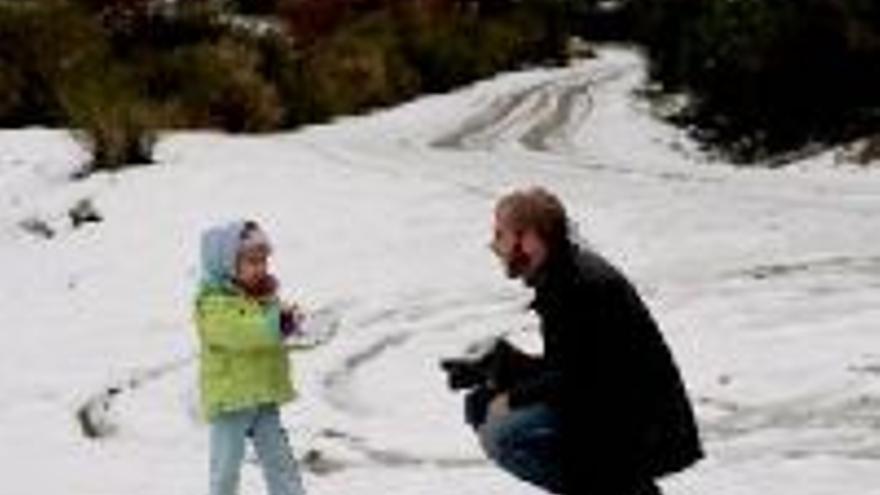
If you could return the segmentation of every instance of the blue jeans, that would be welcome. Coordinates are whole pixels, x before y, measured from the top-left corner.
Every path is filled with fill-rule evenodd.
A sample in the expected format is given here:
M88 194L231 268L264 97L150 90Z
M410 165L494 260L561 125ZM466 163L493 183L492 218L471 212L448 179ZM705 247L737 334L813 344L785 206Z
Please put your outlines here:
M652 479L634 480L625 487L600 494L582 494L575 488L565 486L563 470L563 448L559 415L547 406L538 404L511 410L508 414L498 417L490 415L479 429L480 442L487 455L505 470L522 480L538 486L552 493L570 495L660 495L661 491ZM589 466L585 466L585 473L576 475L589 476Z
M305 493L297 464L289 446L286 433L280 421L277 406L269 405L219 415L211 422L210 443L210 495L235 495L238 490L240 472L245 451L245 438L250 437L260 462L269 495L304 495Z
M479 430L480 442L487 455L504 469L520 479L541 487L553 493L564 493L562 469L561 448L558 416L548 407L543 404L514 409L502 417L489 416Z

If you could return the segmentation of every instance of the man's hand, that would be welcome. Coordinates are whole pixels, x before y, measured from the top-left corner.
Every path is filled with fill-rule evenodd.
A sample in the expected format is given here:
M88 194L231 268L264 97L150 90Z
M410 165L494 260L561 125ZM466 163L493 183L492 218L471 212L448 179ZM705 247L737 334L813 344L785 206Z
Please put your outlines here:
M478 436L481 444L485 452L492 456L494 451L491 424L510 413L509 397L507 393L500 393L491 400L487 408L487 412L485 420L478 428Z
M488 407L488 418L499 418L507 415L510 411L509 397L507 393L501 393L494 397L491 401Z

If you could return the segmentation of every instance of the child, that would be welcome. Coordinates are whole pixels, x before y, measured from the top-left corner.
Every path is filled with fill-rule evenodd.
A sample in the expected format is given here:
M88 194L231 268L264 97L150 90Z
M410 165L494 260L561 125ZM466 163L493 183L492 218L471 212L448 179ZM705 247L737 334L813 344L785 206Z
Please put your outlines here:
M282 305L277 296L277 281L268 272L267 260L271 252L270 242L256 222L244 221L212 228L204 233L201 240L203 278L195 303L195 319L201 346L200 361L200 388L203 411L210 422L210 495L234 495L237 491L246 437L250 437L260 462L269 494L274 495L301 495L305 493L297 466L279 418L278 405L291 401L295 396L290 377L288 357L282 340L293 331L300 318L294 306Z

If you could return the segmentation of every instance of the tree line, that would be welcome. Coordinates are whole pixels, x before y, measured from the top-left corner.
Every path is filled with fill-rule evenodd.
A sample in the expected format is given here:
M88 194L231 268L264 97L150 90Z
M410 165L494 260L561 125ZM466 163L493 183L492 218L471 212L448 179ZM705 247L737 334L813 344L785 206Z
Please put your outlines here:
M667 92L683 91L689 95L689 103L675 118L692 129L699 139L741 161L764 160L816 147L820 148L880 132L880 1L869 0L634 0L627 4L628 30L624 35L643 45L649 57L652 78Z
M182 0L175 2L152 0L0 0L0 126L46 125L70 128L91 148L90 170L116 168L126 164L150 162L157 129L214 128L234 132L259 132L279 130L399 102L423 93L443 91L497 72L530 64L554 63L564 59L564 32L555 28L562 14L557 0L488 1L430 0Z
M880 119L880 2L869 0L405 0L0 0L0 126L49 125L73 129L92 148L92 168L114 168L127 163L149 161L156 129L217 128L232 132L259 132L291 128L406 100L419 94L444 91L503 70L564 62L566 39L574 33L588 39L623 41L641 46L648 57L651 79L662 94L687 94L686 103L671 116L707 145L743 162L763 160L878 133Z

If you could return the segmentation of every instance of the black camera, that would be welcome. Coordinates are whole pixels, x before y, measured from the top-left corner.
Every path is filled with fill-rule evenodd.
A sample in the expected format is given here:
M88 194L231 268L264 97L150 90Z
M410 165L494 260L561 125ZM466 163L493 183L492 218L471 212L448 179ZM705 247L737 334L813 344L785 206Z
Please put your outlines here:
M453 390L469 389L479 386L484 386L496 391L505 391L509 389L519 380L534 371L538 364L538 359L525 353L503 339L498 339L490 346L472 356L442 359L439 366L447 373L448 386Z
M472 355L464 357L441 359L440 365L447 375L447 381L449 388L455 391L468 390L465 400L465 421L476 429L485 421L488 405L497 394L510 390L519 381L536 372L540 365L540 360L523 352L505 340L499 338L491 345Z
M450 389L455 390L460 390L473 388L477 386L484 385L487 381L487 370L488 364L486 361L489 356L482 356L479 358L450 358L441 360L440 364L442 369L447 373L447 382Z

